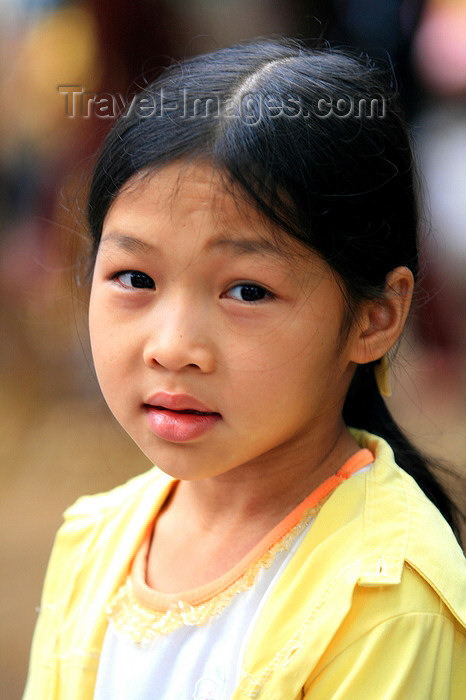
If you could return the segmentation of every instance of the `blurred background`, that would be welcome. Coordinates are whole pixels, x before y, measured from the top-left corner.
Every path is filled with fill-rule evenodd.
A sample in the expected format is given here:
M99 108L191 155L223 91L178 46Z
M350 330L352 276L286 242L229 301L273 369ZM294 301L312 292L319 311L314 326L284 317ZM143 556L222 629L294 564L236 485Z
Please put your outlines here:
M452 466L453 474L440 473L464 508L466 388L465 352L466 344L466 3L462 0L139 0L94 0L67 2L48 0L0 0L0 533L0 697L4 700L19 700L25 681L28 655L47 559L62 511L80 495L108 489L150 466L113 420L102 401L92 369L86 327L86 230L83 213L86 189L95 152L114 120L111 112L87 108L91 94L118 93L125 99L174 60L260 35L290 35L309 41L319 37L367 51L377 60L390 61L396 72L419 159L421 179L423 277L415 311L393 368L391 409L414 441Z

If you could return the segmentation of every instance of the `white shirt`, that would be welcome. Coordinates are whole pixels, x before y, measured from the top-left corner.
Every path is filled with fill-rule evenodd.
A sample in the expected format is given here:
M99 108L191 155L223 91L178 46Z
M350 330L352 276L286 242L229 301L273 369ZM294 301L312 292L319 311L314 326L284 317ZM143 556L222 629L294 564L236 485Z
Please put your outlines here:
M270 568L260 570L253 585L249 590L238 593L220 615L212 617L206 624L183 626L166 635L158 635L148 646L137 646L110 622L104 642L98 672L94 700L228 700L237 686L246 644L257 617L281 574L309 529L311 522L306 529L297 536L289 550L277 553Z

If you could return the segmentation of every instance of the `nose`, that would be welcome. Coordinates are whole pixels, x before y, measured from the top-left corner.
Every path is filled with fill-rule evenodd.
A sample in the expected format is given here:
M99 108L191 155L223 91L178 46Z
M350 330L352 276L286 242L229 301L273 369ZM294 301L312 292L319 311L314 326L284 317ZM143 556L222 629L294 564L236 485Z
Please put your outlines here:
M205 309L196 308L192 299L186 299L160 304L154 311L144 349L144 363L149 367L162 367L172 372L176 372L189 367L196 368L204 373L211 373L215 367L215 352L214 341L209 330L209 318Z

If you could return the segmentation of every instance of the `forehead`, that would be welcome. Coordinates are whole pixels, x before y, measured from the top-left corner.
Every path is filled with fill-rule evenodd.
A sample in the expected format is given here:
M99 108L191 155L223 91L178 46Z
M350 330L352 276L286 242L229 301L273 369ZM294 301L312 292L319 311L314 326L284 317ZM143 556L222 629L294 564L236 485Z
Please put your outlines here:
M236 189L230 193L224 176L208 163L173 163L153 172L141 172L132 177L120 192L111 207L107 216L115 216L115 208L120 216L124 212L124 208L129 206L133 212L138 211L168 218L174 218L202 213L214 213L221 221L235 218L244 207L240 203L239 193Z
M207 245L218 240L235 244L248 252L248 243L251 251L261 249L282 258L310 255L309 249L285 232L281 231L249 202L246 194L224 174L209 163L201 162L183 162L168 165L155 172L138 173L122 189L112 204L104 221L102 243L110 243L123 234L128 237L142 233L147 237L154 237L161 231L180 234L189 232L191 236L195 233Z

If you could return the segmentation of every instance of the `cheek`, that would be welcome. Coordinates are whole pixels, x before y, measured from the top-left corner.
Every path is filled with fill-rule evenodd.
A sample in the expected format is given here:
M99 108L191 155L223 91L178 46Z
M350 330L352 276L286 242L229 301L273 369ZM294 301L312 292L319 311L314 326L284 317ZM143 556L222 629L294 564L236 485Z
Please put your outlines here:
M280 378L281 375L291 375L295 373L315 373L318 369L333 368L339 359L338 349L340 340L337 310L329 309L329 315L319 317L314 313L296 313L279 323L266 334L255 338L252 346L245 359L251 366Z
M102 327L106 325L106 314L102 314L102 305L99 299L99 296L95 289L95 283L93 282L89 301L88 318L90 339L93 355L100 344L101 338Z
M298 331L289 325L283 324L280 332L261 340L256 339L254 346L232 354L230 364L230 385L236 398L238 406L247 412L255 410L266 403L266 411L292 411L295 407L302 408L302 402L318 401L331 389L330 384L340 379L339 356L337 352L337 334L320 334L316 328L305 331L301 325Z
M261 394L265 402L273 412L281 412L285 415L301 411L305 413L325 404L329 397L339 397L345 383L344 376L346 366L345 359L339 351L340 340L339 309L331 309L332 313L328 319L324 317L317 319L314 314L295 319L295 323L283 324L279 333L264 343L261 351L253 354L250 360L251 370L255 359L256 372L244 373L243 380L243 393L247 396L248 388L247 384L250 380L249 395Z
M96 372L99 382L104 390L107 380L107 376L111 378L121 364L124 356L124 347L122 334L118 332L118 325L111 322L111 314L106 312L104 303L97 293L91 293L89 309L89 331L92 355Z
M100 314L96 304L91 302L89 310L89 332L92 355L97 374L100 375L101 368L103 364L103 359L108 356L108 350L112 345L111 339L109 339L108 333L110 330L106 321L106 317Z

